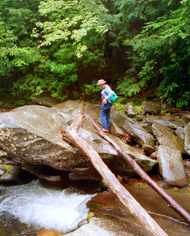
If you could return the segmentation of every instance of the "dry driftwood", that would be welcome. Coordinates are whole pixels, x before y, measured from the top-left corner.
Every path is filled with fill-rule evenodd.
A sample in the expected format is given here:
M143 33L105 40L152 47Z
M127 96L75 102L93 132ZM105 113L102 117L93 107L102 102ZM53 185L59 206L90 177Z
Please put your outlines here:
M117 151L120 156L131 165L131 166L138 175L149 184L149 186L153 188L163 199L167 201L172 208L178 213L190 224L190 214L181 206L170 196L154 181L149 177L149 176L139 165L132 157L122 150L123 149L107 135L103 132L102 132L100 128L97 124L92 118L88 116L88 117L91 121L94 127L95 127L99 134L101 136L110 143L112 144Z
M94 150L94 148L78 135L77 130L78 129L74 128L69 127L68 129L64 130L61 131L63 136L63 138L69 139L71 143L78 147L85 156L88 157L91 162L95 168L100 174L102 177L104 182L113 192L119 199L123 204L124 206L128 208L131 213L139 220L148 232L155 236L167 236L167 234L156 222L147 212L133 197L119 181L111 171L105 164L102 160L98 153ZM78 125L74 125L71 127L78 127Z

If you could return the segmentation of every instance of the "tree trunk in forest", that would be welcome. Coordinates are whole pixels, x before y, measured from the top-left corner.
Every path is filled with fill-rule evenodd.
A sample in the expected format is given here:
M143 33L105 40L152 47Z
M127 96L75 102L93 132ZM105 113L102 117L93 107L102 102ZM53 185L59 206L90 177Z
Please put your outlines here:
M71 143L78 147L81 151L83 153L87 156L95 168L100 174L102 177L104 182L113 192L119 199L123 204L124 206L128 208L131 213L138 219L148 232L155 236L167 236L167 234L155 221L147 212L133 197L119 181L102 160L98 153L94 150L94 148L78 135L76 129L69 127L68 129L64 130L62 128L61 132L63 136L63 138L69 139ZM72 126L77 128L77 125Z
M111 143L121 157L130 164L130 165L139 176L148 183L148 185L154 189L163 199L167 201L172 208L178 213L190 224L190 214L181 206L170 196L157 184L152 180L149 176L139 165L131 156L122 150L123 149L107 135L103 132L102 132L100 128L92 118L88 116L92 123L94 127L95 127L99 134L101 136L110 143Z

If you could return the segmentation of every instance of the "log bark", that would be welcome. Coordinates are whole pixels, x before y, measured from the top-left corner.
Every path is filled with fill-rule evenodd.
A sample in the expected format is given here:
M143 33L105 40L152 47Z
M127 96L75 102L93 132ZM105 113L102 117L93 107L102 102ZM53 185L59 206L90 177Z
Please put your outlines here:
M84 153L89 159L95 168L100 174L102 177L104 182L113 192L119 199L123 204L124 206L128 208L131 213L139 220L148 232L155 236L166 236L168 235L156 222L147 212L133 197L119 181L111 171L105 164L102 160L98 153L94 150L94 148L78 135L76 129L68 128L70 129L62 130L63 139L65 137L69 139L70 139L71 143L72 143L80 149L82 153Z
M128 162L135 172L151 187L169 204L171 208L172 208L185 219L188 224L190 224L190 214L181 206L170 196L154 181L149 177L149 176L131 156L122 150L122 148L107 135L103 132L102 132L100 128L97 124L92 118L88 116L96 130L97 130L100 136L101 136L110 143L112 144L112 145L117 151L120 156L123 157L124 160Z

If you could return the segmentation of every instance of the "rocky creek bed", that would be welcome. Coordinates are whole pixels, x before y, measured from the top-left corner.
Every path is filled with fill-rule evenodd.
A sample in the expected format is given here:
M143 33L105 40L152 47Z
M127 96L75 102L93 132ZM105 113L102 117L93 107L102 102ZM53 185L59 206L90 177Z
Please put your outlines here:
M20 107L7 112L0 112L0 184L5 185L16 185L30 182L38 178L43 183L64 188L74 185L83 190L86 195L90 190L99 194L88 205L92 213L84 219L90 219L89 224L84 220L84 225L72 233L67 234L70 236L81 235L91 236L108 235L146 235L142 228L127 211L123 209L110 192L102 192L107 188L101 184L101 178L88 160L83 156L79 150L66 139L62 139L60 129L68 126L79 117L81 111L98 120L99 106L85 102L75 101L69 101L50 107L39 105L32 105ZM112 114L112 129L110 137L124 148L125 152L133 156L143 169L153 177L157 176L158 182L186 209L190 211L188 204L190 197L189 182L190 156L190 112L172 110L163 113L159 104L155 105L150 102L144 102L142 110L137 112L130 104L126 105L125 110L119 111L113 107ZM91 145L100 154L104 161L126 186L126 187L170 235L189 235L189 228L178 215L171 210L146 184L139 180L131 167L118 156L116 151L109 143L99 136L88 119L85 118L79 130L79 135ZM25 225L13 217L10 213L5 211L1 216L0 231L3 235L35 235L41 228ZM61 231L58 227L54 229Z
M43 206L40 196L39 191L36 191L37 188L44 189L47 195L52 192L51 188L45 188L38 183L23 186L23 189L33 193L34 201L28 202L31 206L23 210L22 214L26 216L28 210L30 214L30 223L36 218L39 217L39 222L46 224L48 223L47 219L51 217L51 222L49 222L49 227L46 227L46 231L42 225L31 224L33 225L21 223L23 219L18 220L17 218L13 217L11 213L3 212L5 213L0 215L0 231L2 236L14 236L25 235L36 236L43 231L47 233L42 236L46 235L49 236L48 232L55 232L60 236L64 235L73 236L97 236L101 235L106 236L147 236L147 232L143 228L126 209L122 206L111 192L105 191L96 194L88 203L89 210L86 219L81 222L73 232L68 233L64 233L58 230L65 221L68 222L68 215L64 213L64 209L62 210L61 215L55 206L57 201L61 205L60 198L54 195L51 203L45 202ZM158 223L164 228L168 235L177 236L188 236L190 233L190 227L149 187L141 180L135 179L137 180L128 180L125 184L126 187L145 208ZM189 201L190 195L190 188L188 187L181 189L174 187L165 186L165 188L176 200L182 204L184 208L190 211ZM15 188L15 193L19 194L21 186ZM27 194L22 196L25 201L29 200ZM19 208L18 201L15 207L16 209L12 208L12 212ZM34 204L35 200L35 196L39 198L38 204ZM165 184L160 180L156 180L161 185ZM46 211L46 220L43 215L43 211ZM57 193L61 194L62 190L60 188ZM75 215L70 214L72 219L74 219ZM54 209L53 213L50 208L50 205ZM41 211L38 209L41 204ZM92 192L92 187L88 189ZM76 195L80 191L76 190ZM89 194L87 190L86 197ZM97 191L95 187L93 191ZM56 216L52 218L52 214Z

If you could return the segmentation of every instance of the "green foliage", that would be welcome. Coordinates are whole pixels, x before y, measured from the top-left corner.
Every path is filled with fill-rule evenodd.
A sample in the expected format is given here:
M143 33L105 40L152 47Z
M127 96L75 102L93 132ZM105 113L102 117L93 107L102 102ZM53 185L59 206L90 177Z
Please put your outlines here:
M117 88L120 94L124 96L129 97L133 96L139 93L141 89L138 83L135 83L135 82L132 77L128 77L126 76L119 84Z
M2 76L6 76L8 73L13 72L15 71L13 70L20 70L24 69L30 65L39 61L40 59L40 55L36 49L34 48L22 47L24 48L18 48L15 46L16 47L12 47L8 48L6 47L1 47L0 56L0 75Z
M51 97L57 98L61 100L63 100L67 97L64 95L63 96L64 83L54 79L55 78L49 78L47 79L38 77L34 75L30 75L30 74L23 78L24 79L19 80L14 84L13 93L14 96L19 96L23 95L25 97L29 99L42 95L44 93L50 94Z
M132 63L135 67L134 72L135 70L136 81L132 82L128 81L128 85L131 84L131 91L125 95L129 96L138 93L142 89L144 89L152 84L157 84L158 88L157 94L163 99L173 105L180 106L187 106L190 100L188 91L190 87L188 80L190 70L188 64L190 53L190 33L189 29L190 25L190 20L189 11L190 9L188 1L183 1L179 4L172 2L172 8L169 4L170 9L167 13L157 19L147 22L139 33L133 38L124 41L124 45L132 47Z
M120 101L116 101L118 102L113 105L114 109L118 110L117 111L122 113L125 112L125 107L126 109L125 104L123 104L122 100L118 100Z
M2 91L11 90L13 83L22 77L23 73L27 73L28 70L32 69L33 66L40 61L41 57L40 53L38 49L30 38L30 34L32 30L34 23L37 10L36 5L39 1L37 0L20 1L12 0L2 0L0 3L0 69L1 83L0 81Z
M79 71L97 67L99 71L104 68L104 36L108 29L109 25L104 19L108 12L100 0L90 1L81 0L80 3L76 0L28 0L27 2L12 0L2 0L0 4L1 13L0 18L0 49L0 75L5 79L10 79L13 85L12 90L12 94L25 97L38 96L44 93L48 94L59 99L64 99L69 88L72 92L72 86L77 83ZM85 86L80 85L79 91Z
M7 91L14 95L29 98L46 94L61 100L75 93L81 93L90 98L97 98L98 89L93 81L103 76L108 77L112 83L117 83L118 92L125 98L137 95L144 90L154 88L156 96L169 103L178 107L186 107L190 105L190 67L189 63L190 55L190 0L179 1L175 0L89 0L30 0L25 1L17 0L1 0L0 5L0 61L1 91Z
M104 33L107 31L107 26L101 19L101 15L103 15L106 9L100 8L101 12L94 11L100 5L93 1L89 4L89 1L80 1L80 5L77 0L64 1L51 0L47 1L42 1L40 4L39 11L42 16L46 17L46 21L38 23L36 31L36 36L39 36L38 29L43 34L42 37L41 46L49 46L55 43L61 45L65 44L69 44L69 46L73 46L74 51L78 57L82 57L83 53L84 52L92 49L92 47L96 47L98 43L102 43ZM94 7L92 9L91 3Z
M17 38L11 30L7 30L7 27L5 23L6 22L0 21L0 74L1 76L5 76L16 69L16 70L25 68L27 66L35 62L39 61L40 57L38 50L36 48L26 47L17 47Z
M89 98L96 98L100 96L99 93L100 95L100 88L94 83L90 84L85 84L84 87L84 95L88 97Z
M42 18L41 22L37 23L33 31L33 35L38 40L38 44L42 51L45 52L45 62L39 66L41 71L44 71L53 77L59 78L56 82L56 84L52 84L52 88L60 85L62 91L73 85L77 82L79 71L96 67L100 68L104 68L104 36L108 29L108 24L103 20L106 10L101 2L102 1L89 1L80 1L80 5L77 0L65 1L61 0L50 0L46 1L41 1L39 7L39 12ZM53 96L59 98L61 97L54 92ZM78 91L81 91L82 86L80 86ZM86 87L83 88L86 92Z
M40 1L41 0L29 0L25 1L17 0L1 0L0 5L0 9L2 21L6 22L6 26L8 30L11 30L18 40L16 45L23 46L28 46L33 44L31 38L30 40L30 35L31 31L35 24L37 16L38 9L38 5Z

